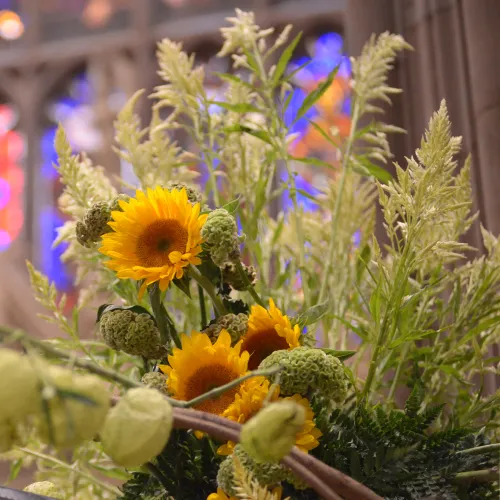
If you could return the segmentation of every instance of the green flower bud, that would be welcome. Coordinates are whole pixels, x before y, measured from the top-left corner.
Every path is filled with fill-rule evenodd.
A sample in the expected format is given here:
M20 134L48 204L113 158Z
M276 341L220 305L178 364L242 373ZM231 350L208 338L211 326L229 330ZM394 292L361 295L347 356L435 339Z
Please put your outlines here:
M93 439L103 424L109 408L109 393L103 382L97 377L93 375L85 375L74 373L67 369L55 366L49 366L46 381L49 385L45 389L45 397L46 409L41 405L38 427L42 440L49 442L58 448L73 448L85 441Z
M231 337L232 343L233 344L237 343L246 332L248 327L248 316L242 313L236 314L229 314L221 316L212 324L202 331L207 334L214 343L223 329L227 330Z
M173 423L173 413L171 405L157 390L149 388L136 388L128 391L121 399L115 407L110 410L100 435L104 451L119 465L126 467L138 467L158 456L167 443L170 435Z
M23 491L48 497L53 499L60 500L64 500L64 496L60 489L53 483L48 481L42 481L33 483L27 486Z
M228 262L222 269L222 274L223 282L231 286L234 290L241 291L246 290L247 286L245 282L241 277L237 269L235 264L232 262ZM256 269L252 266L247 266L243 263L242 266L250 284L254 285L257 280Z
M163 373L159 372L148 372L143 375L141 382L148 387L158 390L164 394L168 394L166 385L167 379Z
M218 487L222 489L227 495L231 496L235 496L236 492L234 488L234 465L232 457L228 456L227 458L223 460L219 466L217 477L217 483Z
M99 324L100 332L106 344L117 351L121 350L129 354L143 356L149 359L153 359L161 357L161 340L160 333L153 320L148 314L142 313L136 313L130 310L115 309L102 315Z
M6 421L0 421L0 453L4 453L12 449L12 448L18 441L18 437L15 425L10 422Z
M275 351L261 362L259 368L268 368L278 364L284 368L280 373L280 392L285 395L299 394L304 395L310 390L315 391L320 395L338 403L344 402L347 393L348 383L341 361L335 357L328 355L321 350L307 347L299 347L289 351L283 350Z
M243 449L257 462L278 462L289 453L295 444L297 434L305 424L306 415L303 407L291 401L276 401L265 407L243 425L240 437L240 443Z
M240 257L239 248L240 239L238 236L238 230L235 218L225 209L221 208L215 210L210 213L202 229L201 234L206 246L215 265L222 267L228 262L232 261Z
M100 241L102 235L111 231L112 230L108 225L108 223L111 219L111 212L109 204L105 202L98 202L86 211L83 221L77 223L76 230L77 239L80 244L86 247L92 247L94 243L96 243Z
M258 462L252 459L252 458L243 448L240 443L234 447L234 452L233 452L240 461L241 464L247 469L251 471L257 481L263 486L270 486L278 484L286 478L288 471L285 467L280 466L278 463L266 462Z
M40 388L40 384L36 371L28 358L12 350L6 349L0 349L0 400L9 404L2 404L0 411L0 420L17 420L23 417L27 414L32 413L38 408L38 399Z
M188 199L191 204L201 203L202 199L202 195L194 189L181 182L169 181L166 186L167 189L171 191L174 190L180 190L185 189L187 194Z

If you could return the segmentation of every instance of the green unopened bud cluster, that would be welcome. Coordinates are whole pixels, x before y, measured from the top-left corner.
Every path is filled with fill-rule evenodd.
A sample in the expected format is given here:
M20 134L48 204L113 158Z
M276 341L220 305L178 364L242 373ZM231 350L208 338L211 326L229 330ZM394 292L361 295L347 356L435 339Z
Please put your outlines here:
M173 413L171 405L157 390L149 388L136 388L128 391L121 399L116 406L110 410L100 434L104 451L112 458L114 462L125 467L138 467L158 456L167 443L170 435L173 423Z
M254 478L261 486L272 486L278 484L289 476L289 470L281 466L277 463L267 462L256 462L238 443L235 447L233 452L244 468L251 472ZM229 456L220 464L217 479L217 485L228 495L235 496L236 492L234 488L234 464L232 456Z
M253 285L257 282L257 276L255 268L252 266L247 266L242 263L243 272L246 276L247 280L243 279L237 268L236 264L233 262L228 262L222 269L222 274L223 282L229 285L235 290L239 291L243 291L247 289L248 284Z
M210 213L202 229L201 235L205 242L205 246L208 250L212 260L218 267L223 268L228 262L232 262L240 258L239 245L243 239L238 236L238 230L235 218L226 209L220 208Z
M214 343L223 329L227 331L231 335L232 344L236 344L247 331L248 327L248 315L241 313L237 314L229 314L221 316L216 320L217 321L202 331L207 334Z
M321 350L307 347L299 347L289 351L281 350L276 351L262 361L260 368L269 368L278 364L283 368L280 374L280 390L282 394L287 395L299 394L304 395L310 391L315 392L319 395L338 403L343 402L347 394L348 382L344 369L340 360L334 356L328 355Z
M148 372L143 375L141 382L146 386L150 388L155 389L166 395L168 394L166 385L167 379L163 373L159 372Z
M185 188L188 200L192 204L201 203L202 199L202 195L196 190L192 188L181 182L173 181L169 181L166 186L167 189L171 191L174 190L181 190Z
M269 462L278 462L289 453L295 444L297 434L305 424L306 416L304 408L292 401L279 401L268 405L260 411L243 426L240 437L240 445L252 459L258 463Z
M130 310L116 309L102 315L99 324L99 330L106 344L113 349L119 351L123 351L129 354L143 356L149 359L155 359L160 357L161 343L161 338L160 333L151 316L145 313L136 313Z
M130 198L126 195L120 195L110 202L97 202L90 208L86 212L82 221L77 222L76 227L76 233L77 241L82 245L90 248L101 240L102 235L112 231L111 227L107 224L112 220L112 211L121 211L119 203L120 200L126 201Z

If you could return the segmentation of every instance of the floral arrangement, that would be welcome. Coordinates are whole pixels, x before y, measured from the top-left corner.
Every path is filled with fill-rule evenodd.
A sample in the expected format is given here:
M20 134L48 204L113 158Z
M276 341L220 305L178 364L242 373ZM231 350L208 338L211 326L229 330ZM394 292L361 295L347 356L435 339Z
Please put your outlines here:
M159 72L165 83L154 91L151 123L143 129L134 109L141 92L135 94L116 119L116 154L132 165L139 184L137 191L122 182L118 191L104 173L85 156L73 155L62 127L57 132L58 170L65 188L59 202L68 219L55 244L67 244L63 259L74 264L81 295L70 319L64 313L65 300L43 274L29 264L33 292L63 333L58 338L41 341L32 333L0 327L4 346L0 351L0 449L14 479L22 468L36 465L38 481L25 490L54 498L143 500L325 499L473 499L498 498L498 481L500 392L486 391L485 379L499 373L499 360L488 353L499 337L500 246L497 238L482 228L486 254L478 256L460 239L473 223L469 160L459 169L456 160L461 138L452 137L445 103L432 117L419 149L393 177L379 165L391 160L387 134L402 131L381 121L364 121L398 90L387 86L387 75L399 51L410 48L400 36L385 33L368 41L360 57L352 62L352 122L347 139L310 122L327 142L341 151L341 167L313 201L318 210L305 211L299 196L311 196L296 187L295 164L331 169L331 165L314 157L293 157L283 116L293 94L292 75L286 71L299 37L286 46L291 26L275 37L272 29L259 29L252 14L239 11L222 32L224 43L220 54L232 56L235 70L243 67L249 76L220 74L229 85L225 101L211 102L203 88L204 69L176 43L165 39L158 45ZM95 337L79 330L79 313L101 297ZM335 80L335 70L305 99L296 116L302 118ZM376 201L380 206L387 238L383 250L374 235ZM184 151L171 137L177 129L192 136L198 151ZM205 163L209 176L204 189L197 179L196 163ZM280 212L278 202L286 191L294 209ZM274 181L283 169L288 173L286 183Z

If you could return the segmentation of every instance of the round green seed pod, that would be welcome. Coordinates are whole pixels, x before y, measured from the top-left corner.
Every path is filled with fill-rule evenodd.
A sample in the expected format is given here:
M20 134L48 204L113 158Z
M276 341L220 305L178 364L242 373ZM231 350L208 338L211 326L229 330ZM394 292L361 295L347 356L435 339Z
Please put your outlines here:
M275 351L261 362L259 368L268 368L278 364L284 368L280 373L280 392L284 395L300 394L304 395L310 390L337 403L343 402L347 394L348 382L342 364L338 358L326 354L320 349L305 347L299 347L289 351L283 350Z
M148 314L142 313L136 313L130 310L115 309L102 315L99 324L99 330L106 344L117 351L121 350L129 354L143 356L149 359L155 359L161 356L160 352L161 348L161 338L160 333L153 320Z
M47 481L33 483L25 487L23 491L44 496L54 499L59 500L65 500L62 492L54 483Z
M225 209L221 208L215 210L210 213L201 231L201 235L205 242L205 246L209 250L211 258L215 265L221 268L225 266L227 263L239 258L239 249L240 239L238 236L238 230L235 218Z
M171 191L174 190L181 190L185 188L188 200L191 204L201 203L202 199L202 195L196 190L192 188L181 182L169 181L166 186L167 189Z
M148 387L155 389L159 391L164 394L168 394L166 385L167 381L167 377L163 373L159 372L148 372L143 375L141 382Z
M173 423L173 414L172 407L159 391L149 388L136 388L128 391L121 399L116 406L110 410L100 435L104 451L119 465L126 467L138 467L158 456L167 443L170 435Z
M109 408L109 393L103 382L97 376L85 374L77 374L65 368L50 366L47 373L47 381L50 385L44 390L48 416L40 400L40 415L38 419L38 430L43 441L53 444L57 448L73 448L85 441L93 439L102 426Z
M235 496L236 492L234 488L234 465L232 457L228 456L227 458L223 460L219 466L217 477L217 483L218 487L222 489L227 495L231 496Z
M266 462L278 462L290 452L296 441L296 435L305 424L306 416L304 408L292 401L276 401L265 407L243 425L240 437L240 445L252 459L259 463Z
M251 471L257 481L263 486L268 486L277 485L287 477L287 469L277 463L267 462L257 462L246 452L240 444L237 444L234 449L234 453L244 467Z
M108 223L111 219L111 212L109 204L106 202L98 202L86 211L83 221L77 223L76 232L77 239L80 244L86 247L91 247L100 240L102 235L111 231L112 230Z
M247 331L248 327L248 315L241 313L237 314L227 314L219 317L215 322L202 331L207 334L214 343L223 329L227 330L231 337L232 345L236 344Z
M247 283L240 275L235 264L232 262L228 262L222 269L222 274L223 282L231 286L235 290L242 291L247 289ZM257 274L255 268L252 266L247 266L242 263L243 270L247 277L249 283L253 285L257 282Z
M28 414L35 412L38 407L38 398L40 391L40 383L36 371L28 358L12 350L2 348L0 351L0 400L9 404L2 404L0 410L0 420L17 420Z

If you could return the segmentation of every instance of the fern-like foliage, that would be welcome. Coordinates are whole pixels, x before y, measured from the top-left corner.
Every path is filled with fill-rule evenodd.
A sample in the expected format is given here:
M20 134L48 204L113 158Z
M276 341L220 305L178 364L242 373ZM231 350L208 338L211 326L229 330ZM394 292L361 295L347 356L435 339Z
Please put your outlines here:
M153 464L161 476L161 484L157 477L148 473L138 472L123 487L123 494L119 500L168 500L172 498L178 500L195 500L206 499L208 495L216 490L216 477L218 469L219 460L212 449L208 439L199 440L190 432L182 430L174 430L166 447L161 454L155 460Z
M476 455L456 453L463 450L488 444L487 438L480 432L464 428L435 432L428 429L443 410L442 405L422 409L424 389L417 385L407 400L404 411L384 409L380 406L368 407L349 405L330 413L317 407L317 424L324 433L320 446L312 452L315 456L329 465L342 471L386 498L393 500L403 499L418 500L429 498L438 498L448 500L494 498L494 487L470 482L461 484L455 480L459 472L489 469L499 460L493 453ZM311 490L294 493L293 499L317 499L318 495ZM292 492L286 487L286 493Z

